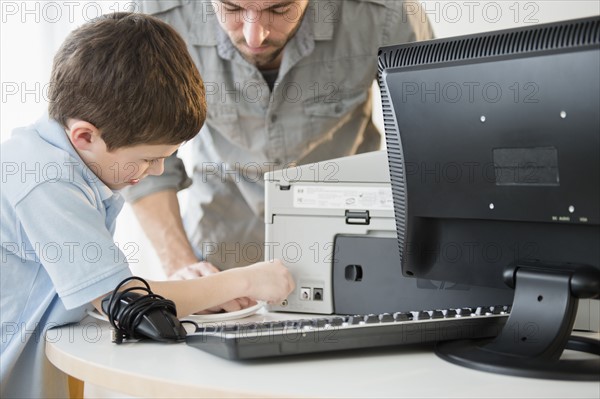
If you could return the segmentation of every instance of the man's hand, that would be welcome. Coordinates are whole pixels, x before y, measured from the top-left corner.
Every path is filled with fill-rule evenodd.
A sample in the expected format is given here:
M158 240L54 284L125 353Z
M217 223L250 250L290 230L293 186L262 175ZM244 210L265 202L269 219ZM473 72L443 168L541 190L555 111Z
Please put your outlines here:
M201 262L195 263L179 269L174 273L169 276L169 280L184 280L196 278L218 273L220 271L215 266L208 262L203 261Z

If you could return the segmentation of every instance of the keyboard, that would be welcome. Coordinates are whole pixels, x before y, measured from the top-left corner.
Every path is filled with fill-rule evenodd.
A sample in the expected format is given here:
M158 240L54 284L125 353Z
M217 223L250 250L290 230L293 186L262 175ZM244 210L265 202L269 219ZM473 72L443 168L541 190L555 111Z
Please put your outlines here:
M510 313L510 306L483 307L427 311L341 316L333 315L315 318L259 322L213 323L199 324L194 333L187 333L186 344L220 357L232 360L240 360L264 358L322 352L426 343L450 340L494 337L500 333Z

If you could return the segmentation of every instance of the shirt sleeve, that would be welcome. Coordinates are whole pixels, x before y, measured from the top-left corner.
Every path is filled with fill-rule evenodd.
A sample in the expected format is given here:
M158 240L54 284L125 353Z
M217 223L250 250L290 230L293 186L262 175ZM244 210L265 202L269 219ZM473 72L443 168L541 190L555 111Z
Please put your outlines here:
M192 179L187 175L183 161L174 154L165 159L164 170L163 174L158 176L148 176L135 185L124 189L120 192L128 202L134 202L148 195L161 191L172 190L179 191L188 187L192 184Z
M106 218L102 211L96 207L94 196L70 182L59 181L40 184L24 197L15 208L17 217L20 223L19 232L21 241L34 250L24 254L27 258L33 258L44 267L65 307L71 309L84 305L111 291L124 279L131 275L126 258L116 245L106 225Z
M386 5L389 10L387 23L383 33L382 45L384 46L433 39L434 35L432 27L426 13L424 11L421 2L409 1L387 0Z
M183 5L187 1L177 0L138 0L133 2L135 6L134 11L139 12L146 14L157 14L165 12L173 8Z

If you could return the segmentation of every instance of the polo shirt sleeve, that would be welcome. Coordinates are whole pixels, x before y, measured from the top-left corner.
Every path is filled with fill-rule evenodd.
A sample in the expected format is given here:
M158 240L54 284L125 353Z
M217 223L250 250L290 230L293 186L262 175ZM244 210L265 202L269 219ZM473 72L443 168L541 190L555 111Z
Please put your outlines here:
M15 208L18 222L18 235L23 247L34 249L21 256L41 264L49 275L57 293L67 309L75 308L89 303L95 299L110 292L124 279L131 276L126 257L115 244L112 236L107 227L103 204L97 204L93 193L89 187L80 187L74 183L62 181L40 183L19 201Z

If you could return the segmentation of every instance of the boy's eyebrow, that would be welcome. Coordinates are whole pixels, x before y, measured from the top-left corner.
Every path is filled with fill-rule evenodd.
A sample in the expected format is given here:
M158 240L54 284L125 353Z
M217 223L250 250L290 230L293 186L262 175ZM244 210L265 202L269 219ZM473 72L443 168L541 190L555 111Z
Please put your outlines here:
M276 3L262 10L269 10L278 8L286 6L291 4L293 2L289 1L285 1L277 3ZM232 3L226 0L218 0L223 4L225 4L234 7L243 8L238 4Z

